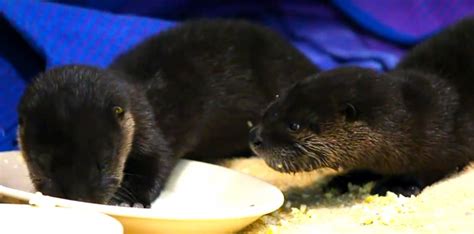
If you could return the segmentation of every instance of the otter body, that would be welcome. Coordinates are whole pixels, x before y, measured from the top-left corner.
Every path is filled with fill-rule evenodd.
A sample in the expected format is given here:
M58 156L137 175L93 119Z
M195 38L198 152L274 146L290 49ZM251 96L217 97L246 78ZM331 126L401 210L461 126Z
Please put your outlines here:
M146 88L146 95L153 108L156 119L171 147L177 156L197 159L222 157L224 155L251 155L248 143L248 122L256 122L263 109L284 89L289 87L293 83L319 71L305 56L275 33L260 26L240 21L206 21L189 23L162 33L158 36L148 40L129 52L117 58L109 68L121 71L126 74L137 84Z
M52 69L42 74L27 88L19 106L20 125L19 132L19 142L32 179L37 189L48 195L99 203L120 204L147 207L159 194L178 159L182 157L201 159L231 156L250 152L247 142L248 131L247 122L257 120L260 111L284 88L296 81L316 72L317 68L297 50L273 32L263 27L241 21L219 20L214 21L200 20L183 24L149 39L121 55L106 70L88 66L72 65Z
M466 19L450 27L412 49L392 72L382 73L362 68L341 68L321 73L294 85L281 99L274 102L266 111L261 124L251 131L250 144L257 154L263 156L269 165L278 170L288 172L311 170L322 167L341 168L349 173L335 178L330 184L337 186L355 181L359 183L374 179L378 180L372 192L382 195L389 191L405 195L417 194L425 187L462 168L474 159L474 79L474 19Z

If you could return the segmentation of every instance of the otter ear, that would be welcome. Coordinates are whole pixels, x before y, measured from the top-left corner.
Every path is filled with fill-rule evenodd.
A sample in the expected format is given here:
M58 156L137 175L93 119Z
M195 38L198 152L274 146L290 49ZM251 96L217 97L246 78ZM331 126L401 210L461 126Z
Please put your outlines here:
M115 115L116 116L120 119L122 119L124 115L125 112L123 108L119 106L114 106L113 109L113 111Z
M344 116L346 121L352 122L356 120L357 120L358 115L358 111L356 107L353 104L349 103L345 103L342 112L343 116Z

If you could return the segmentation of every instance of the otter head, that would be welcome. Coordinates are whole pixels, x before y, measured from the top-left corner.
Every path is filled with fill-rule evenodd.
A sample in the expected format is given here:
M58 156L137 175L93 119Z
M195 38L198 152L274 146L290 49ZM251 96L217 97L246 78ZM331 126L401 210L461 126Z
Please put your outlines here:
M359 68L341 68L321 73L297 83L290 88L264 111L263 117L260 123L250 131L250 146L257 155L263 157L268 165L281 172L290 172L309 171L320 167L341 168L346 168L364 164L364 153L369 153L381 140L381 136L374 130L382 119L383 106L390 101L390 93L385 93L389 88L379 81L382 75L371 70Z
M65 66L50 70L38 76L26 90L19 105L19 141L22 154L27 164L32 181L38 191L48 195L77 200L99 203L107 203L120 185L122 179L125 162L130 151L134 132L134 121L128 96L126 84L112 77L113 73L95 68L84 66Z

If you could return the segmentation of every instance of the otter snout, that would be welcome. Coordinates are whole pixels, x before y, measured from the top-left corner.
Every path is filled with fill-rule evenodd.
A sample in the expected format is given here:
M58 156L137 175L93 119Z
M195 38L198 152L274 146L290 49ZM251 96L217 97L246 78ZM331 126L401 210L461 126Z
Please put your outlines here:
M258 148L262 146L263 142L261 135L261 128L260 126L256 126L252 128L249 133L249 143L252 148Z
M64 198L74 200L85 202L89 202L93 203L104 204L107 200L106 196L102 193L91 188L90 187L90 186L86 184L80 185L76 183L74 186L63 187L63 190Z

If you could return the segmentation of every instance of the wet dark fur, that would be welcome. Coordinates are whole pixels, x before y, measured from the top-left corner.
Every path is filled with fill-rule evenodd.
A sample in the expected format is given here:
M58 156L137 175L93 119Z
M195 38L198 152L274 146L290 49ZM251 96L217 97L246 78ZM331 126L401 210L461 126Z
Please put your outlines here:
M369 69L357 68L341 68L321 73L297 84L278 100L269 106L263 117L262 123L251 131L250 142L255 152L263 157L271 167L284 172L307 171L322 167L341 168L350 173L335 179L332 184L348 183L353 178L363 183L363 174L367 175L367 180L377 178L373 174L384 176L373 189L373 193L384 194L388 191L406 195L417 194L425 187L458 170L474 159L474 78L474 19L467 19L445 30L417 46L406 56L394 70L388 73L378 73ZM295 130L295 122L300 128Z
M256 120L260 112L281 90L294 82L317 72L317 68L297 50L275 33L259 26L240 21L211 21L204 20L187 23L153 37L117 58L107 70L84 66L69 66L53 69L41 75L30 85L22 99L19 109L21 125L19 135L23 154L27 161L31 176L37 189L50 195L101 203L140 203L146 206L158 196L170 172L180 157L204 159L250 153L247 141L248 129L247 122ZM133 142L127 145L127 136L132 133ZM122 107L125 113L115 113L118 107Z

